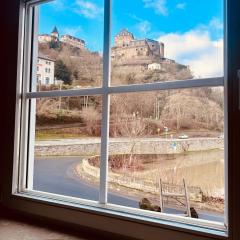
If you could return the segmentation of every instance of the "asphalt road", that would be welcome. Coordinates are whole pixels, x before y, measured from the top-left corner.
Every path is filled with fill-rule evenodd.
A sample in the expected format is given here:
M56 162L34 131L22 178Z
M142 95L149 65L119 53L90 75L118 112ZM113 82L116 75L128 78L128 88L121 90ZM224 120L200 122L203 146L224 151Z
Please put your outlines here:
M99 195L99 190L97 186L84 182L74 176L73 169L76 164L80 161L80 158L73 158L75 157L67 158L52 158L36 160L34 170L34 189L37 190L53 193L69 196L75 197L79 197L85 199L98 201ZM113 203L133 207L138 207L138 203L136 200L109 193L108 198L109 202Z
M36 190L58 194L67 196L78 197L85 199L98 201L99 193L98 186L92 185L82 181L74 175L73 171L74 167L81 159L80 157L63 157L65 158L51 157L53 158L41 159L36 159L34 169L34 189ZM116 193L109 192L108 197L108 202L114 204L138 208L138 203L139 199L135 199L130 197L121 195ZM214 221L223 222L223 216L219 214L211 213L207 213L201 212L199 214L199 218ZM167 208L166 212L174 214L180 213L180 211L173 209Z

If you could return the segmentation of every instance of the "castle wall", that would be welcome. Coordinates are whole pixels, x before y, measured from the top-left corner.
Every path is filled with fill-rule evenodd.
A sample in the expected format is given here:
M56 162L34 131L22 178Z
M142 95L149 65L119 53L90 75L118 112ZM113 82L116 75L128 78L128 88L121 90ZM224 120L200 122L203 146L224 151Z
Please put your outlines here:
M146 45L143 46L139 45L137 46L121 47L117 47L113 49L112 50L112 58L114 59L118 59L125 58L123 59L136 58L142 56L149 56L150 54L150 50L148 46Z
M162 58L164 57L164 44L157 41L150 39L136 40L135 41L133 36L130 32L124 31L123 31L115 37L115 47L112 48L112 59L125 60L129 59L130 58L136 58L142 56L156 56Z
M115 42L116 46L121 47L129 46L130 42L134 39L130 36L118 36L116 37L115 38Z
M85 49L85 43L84 41L74 37L67 35L63 35L60 40L62 42L81 49Z
M151 51L153 55L160 56L161 54L160 50L160 46L159 42L152 40L149 39L145 42L148 44Z
M130 42L134 40L134 38L133 34L129 32L125 29L123 29L117 36L116 34L115 41L115 45L118 47L124 47L129 46Z
M129 45L130 47L134 47L147 46L147 42L144 40L133 40L135 41L131 41Z
M50 35L39 35L38 37L38 41L41 43L46 43L51 42L52 38Z

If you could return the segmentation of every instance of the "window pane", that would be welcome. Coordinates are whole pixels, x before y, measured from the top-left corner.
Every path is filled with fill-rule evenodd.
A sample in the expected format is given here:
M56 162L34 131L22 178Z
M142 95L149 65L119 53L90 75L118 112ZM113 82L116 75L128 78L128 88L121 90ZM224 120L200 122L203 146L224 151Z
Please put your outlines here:
M38 48L36 56L38 58L36 74L31 81L37 81L36 76L39 76L37 83L37 89L31 89L34 91L45 91L58 90L75 89L101 86L102 82L102 66L103 38L103 0L96 0L89 3L82 1L74 1L56 0L52 2L41 4L39 7L38 29L37 33ZM49 78L48 82L45 77Z
M223 0L214 0L210 2L206 0L199 2L189 0L179 4L175 1L165 1L139 0L124 2L120 0L114 0L113 5L112 54L111 52L112 64L111 85L123 85L158 82L176 80L182 80L198 78L219 77L223 76Z
M99 171L95 171L88 163L88 159L95 157L100 155L101 115L102 100L100 96L85 96L83 97L51 98L42 98L36 100L36 124L34 148L34 156L33 189L47 192L93 200L98 200L99 184ZM31 100L33 109L35 100Z
M177 214L187 212L185 189L190 199L189 207L194 208L200 218L224 222L224 139L223 126L224 122L223 103L223 87L216 88L205 88L120 94L111 95L110 139L109 148L109 203L138 208L146 209L158 212L161 205L161 195L163 200L163 212ZM91 166L99 167L90 161ZM162 195L159 194L162 188Z

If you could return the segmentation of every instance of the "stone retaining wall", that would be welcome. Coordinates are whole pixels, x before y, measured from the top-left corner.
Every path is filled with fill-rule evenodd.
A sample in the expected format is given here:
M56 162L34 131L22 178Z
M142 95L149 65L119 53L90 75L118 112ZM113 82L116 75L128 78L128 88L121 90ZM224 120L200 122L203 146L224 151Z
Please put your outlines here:
M141 139L121 141L114 141L110 142L109 147L109 154L113 155L118 154L171 154L175 153L176 154L185 152L190 151L200 151L216 149L220 149L224 147L224 140L221 138L198 138L194 139L188 139L184 140L180 139L175 139L171 140L165 139L154 140L148 139ZM36 144L35 149L35 154L38 156L63 156L67 155L76 156L85 156L100 155L100 143L86 143L77 144L77 143L66 145L59 145L53 141L53 144L45 146L46 145Z

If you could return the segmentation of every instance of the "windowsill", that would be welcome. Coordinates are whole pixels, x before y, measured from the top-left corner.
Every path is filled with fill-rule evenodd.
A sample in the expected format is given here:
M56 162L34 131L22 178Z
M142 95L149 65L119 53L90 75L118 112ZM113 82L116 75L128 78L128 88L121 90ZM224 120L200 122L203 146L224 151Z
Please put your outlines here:
M49 205L51 205L46 208L56 207L63 208L67 210L74 210L80 214L80 212L87 213L109 218L114 222L114 219L118 220L122 220L128 222L142 224L146 227L157 227L160 232L160 228L171 230L200 235L206 236L210 238L227 239L227 233L226 229L223 224L217 224L210 228L205 225L209 224L207 221L193 219L189 219L190 221L181 222L177 221L177 217L173 215L162 214L161 219L154 217L155 214L147 216L144 210L139 210L144 212L141 214L134 214L126 207L121 207L114 205L109 204L108 206L105 206L89 201L89 204L81 204L79 198L77 202L76 199L68 197L60 197L57 195L49 194L53 196L48 196L42 192L28 191L25 192L19 193L13 195L14 200L22 200L27 202L38 203ZM201 223L206 222L204 226L197 226L197 222L201 221ZM46 214L48 218L54 218L54 216ZM29 211L33 214L38 215L37 211L35 212ZM69 221L63 217L63 221ZM76 225L80 223L76 221ZM96 226L90 226L94 228L98 226ZM106 228L110 231L113 230ZM13 205L12 208L16 208ZM174 218L176 219L174 222Z

